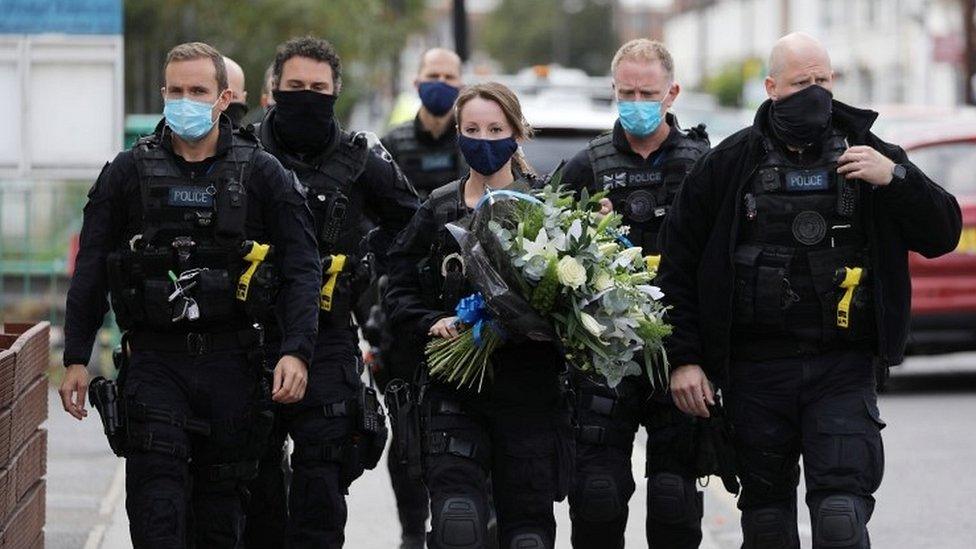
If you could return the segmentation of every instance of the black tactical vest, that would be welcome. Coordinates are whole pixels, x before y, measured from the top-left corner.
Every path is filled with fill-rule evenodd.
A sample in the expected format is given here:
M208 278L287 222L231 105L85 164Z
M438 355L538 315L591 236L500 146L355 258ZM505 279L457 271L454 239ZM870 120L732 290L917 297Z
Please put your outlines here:
M426 198L434 190L464 175L468 169L454 139L445 139L436 144L425 143L418 139L416 134L415 121L410 121L393 128L384 140L390 145L390 151L397 164L417 191L421 198Z
M268 135L269 128L261 126L262 142L268 151L278 158L285 167L294 171L307 192L307 202L314 216L316 234L320 253L323 257L336 254L355 255L359 253L359 245L365 233L361 224L364 198L363 193L352 193L353 186L365 169L369 151L366 136L359 133L354 134L341 129L337 134L335 143L320 156L307 162L292 155L279 150L272 136Z
M246 266L242 251L248 207L247 186L255 152L259 150L256 140L235 132L228 152L215 161L204 176L187 177L180 170L172 153L163 148L158 134L140 139L132 149L138 175L141 218L131 218L125 234L126 245L108 255L108 269L111 300L119 326L125 330L188 331L224 331L249 324L242 302L235 298L239 278ZM183 296L191 298L195 305L190 308ZM176 284L174 277L183 279Z
M697 160L709 150L708 138L700 135L696 132L682 133L673 146L659 154L653 165L643 164L637 156L624 154L613 145L613 133L604 134L590 142L588 149L589 160L593 171L595 190L604 190L609 192L608 198L613 202L615 210L623 214L623 223L630 227L630 239L634 244L643 248L645 254L660 254L657 242L658 234L665 217L683 180ZM682 132L677 127L673 131Z
M430 252L418 265L423 293L428 307L452 311L461 298L475 291L466 280L464 262L458 245L445 226L466 217L470 212L465 203L462 193L464 178L453 181L434 190L428 199L433 212L437 232L433 240Z
M823 350L844 341L868 341L875 332L870 286L871 273L866 271L866 240L859 181L847 181L836 172L838 158L847 148L845 135L835 131L826 139L816 163L802 166L792 163L767 137L764 142L765 158L743 190L739 213L739 232L735 252L734 325L739 339L776 339L796 346L798 352ZM850 292L842 287L849 269L861 268L861 275ZM849 301L847 306L838 306L847 292ZM837 317L842 313L851 317L844 323Z

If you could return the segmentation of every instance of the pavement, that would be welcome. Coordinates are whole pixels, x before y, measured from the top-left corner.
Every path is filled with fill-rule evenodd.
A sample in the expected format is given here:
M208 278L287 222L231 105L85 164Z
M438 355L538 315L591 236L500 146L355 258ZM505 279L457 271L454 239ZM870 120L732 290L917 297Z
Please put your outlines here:
M969 549L976 538L976 523L969 517L976 480L970 469L976 461L976 438L971 427L976 413L976 354L914 358L894 373L889 391L880 398L881 413L889 426L883 431L887 458L885 481L876 496L878 502L870 527L875 548L948 549ZM63 412L56 392L50 391L49 447L46 546L50 549L119 549L129 547L124 502L124 471L121 460L110 454L96 414L79 423ZM369 472L353 484L348 500L347 547L355 549L391 549L397 547L400 532L384 459L376 470ZM706 487L703 549L735 549L742 543L735 501L715 478ZM626 537L628 547L646 547L644 531L646 488L640 481L631 502ZM556 504L557 548L570 548L568 507L565 502ZM644 434L639 435L633 458L634 478L644 477ZM802 547L810 547L810 522L801 498L798 507Z

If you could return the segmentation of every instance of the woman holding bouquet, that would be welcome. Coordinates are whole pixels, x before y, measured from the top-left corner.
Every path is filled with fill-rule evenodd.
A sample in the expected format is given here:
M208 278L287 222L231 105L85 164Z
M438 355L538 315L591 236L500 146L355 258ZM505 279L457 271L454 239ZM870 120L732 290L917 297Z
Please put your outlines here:
M423 415L424 477L431 499L432 531L427 535L430 548L486 548L490 492L497 514L500 547L553 548L556 529L552 503L565 497L572 457L568 415L559 380L565 365L560 352L550 343L519 339L517 334L504 334L505 339L490 356L492 375L473 388L422 376L421 387ZM531 188L531 173L517 146L532 133L523 118L519 101L512 91L497 82L470 86L461 92L455 105L459 147L471 170L466 176L434 191L390 250L390 299L393 322L401 328L404 337L414 337L420 346L433 338L456 339L463 330L472 329L458 319L458 303L478 290L466 276L459 247L446 228L449 223L465 226L486 193L503 189L518 191Z

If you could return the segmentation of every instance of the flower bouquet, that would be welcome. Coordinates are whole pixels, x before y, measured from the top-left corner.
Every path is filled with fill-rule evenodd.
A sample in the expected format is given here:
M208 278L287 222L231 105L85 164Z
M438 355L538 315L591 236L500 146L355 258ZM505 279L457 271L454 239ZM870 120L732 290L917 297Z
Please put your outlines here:
M544 188L527 193L497 191L486 194L467 223L447 226L460 246L468 277L480 291L460 302L456 312L465 328L458 338L432 341L427 347L428 367L433 378L479 391L491 376L490 353L505 340L515 337L557 342L574 368L603 375L612 388L625 376L646 373L654 387L666 387L668 368L662 342L671 329L663 320L662 292L651 283L655 273L649 269L640 248L629 244L620 214L598 215L600 194L590 197L585 192L577 202L570 193L551 183Z

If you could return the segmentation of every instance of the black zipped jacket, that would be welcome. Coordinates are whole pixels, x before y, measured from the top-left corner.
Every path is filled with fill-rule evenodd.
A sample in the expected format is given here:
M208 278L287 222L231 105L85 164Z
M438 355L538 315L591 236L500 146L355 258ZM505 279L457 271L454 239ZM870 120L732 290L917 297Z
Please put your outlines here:
M726 387L731 341L733 281L734 276L732 258L742 213L744 188L764 158L763 142L771 101L759 107L753 126L731 135L698 161L681 188L665 224L662 235L663 255L656 282L665 293L665 303L671 307L667 317L675 330L665 343L672 368L697 363L714 383ZM956 199L913 165L900 147L885 142L869 131L878 114L833 101L832 125L847 134L849 145L868 145L907 169L907 176L886 186L874 186L860 181L863 208L870 246L870 268L876 274L874 287L879 339L876 353L883 363L893 366L903 361L910 317L911 284L908 267L908 251L914 251L932 259L956 248L961 232L961 212Z

